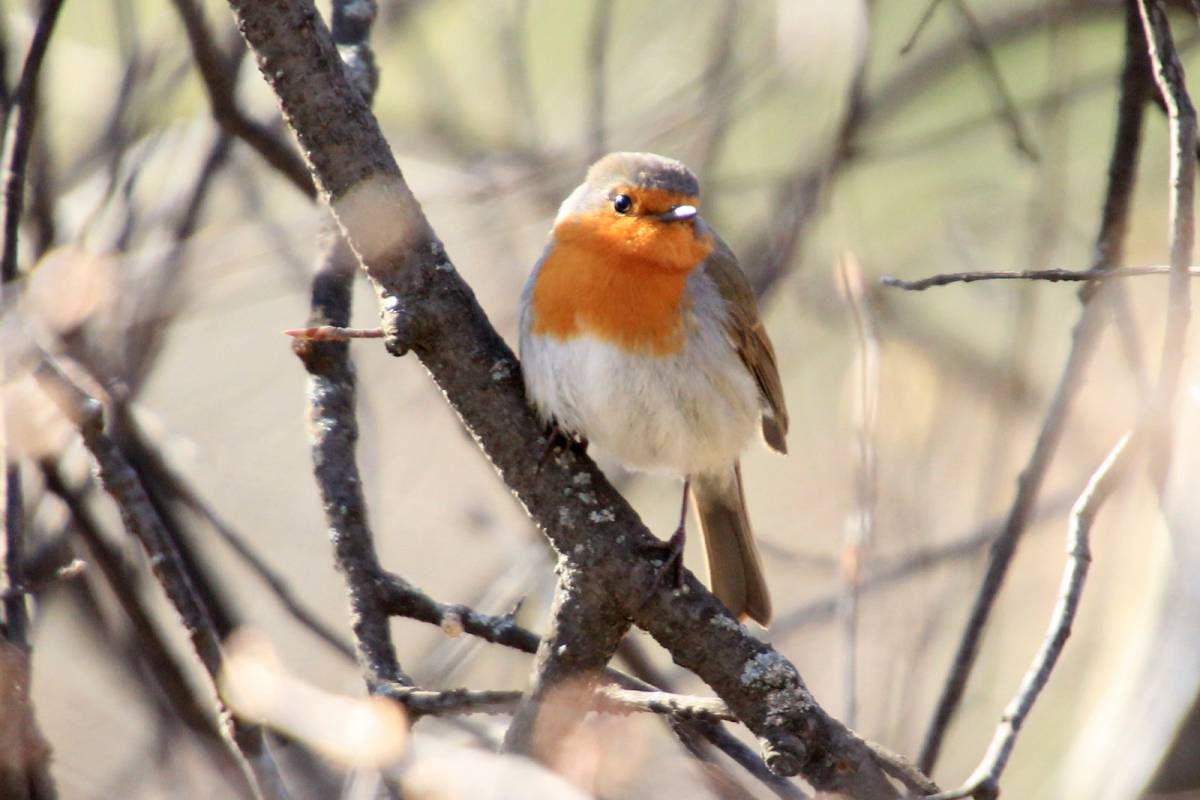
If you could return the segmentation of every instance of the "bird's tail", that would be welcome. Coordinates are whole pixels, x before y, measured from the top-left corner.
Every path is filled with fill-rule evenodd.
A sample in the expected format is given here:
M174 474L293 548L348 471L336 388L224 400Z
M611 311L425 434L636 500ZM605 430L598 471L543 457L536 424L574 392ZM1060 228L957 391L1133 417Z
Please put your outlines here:
M719 473L691 476L691 484L705 549L710 587L713 594L743 621L748 617L766 627L772 615L770 599L746 510L739 465L735 463L731 468Z

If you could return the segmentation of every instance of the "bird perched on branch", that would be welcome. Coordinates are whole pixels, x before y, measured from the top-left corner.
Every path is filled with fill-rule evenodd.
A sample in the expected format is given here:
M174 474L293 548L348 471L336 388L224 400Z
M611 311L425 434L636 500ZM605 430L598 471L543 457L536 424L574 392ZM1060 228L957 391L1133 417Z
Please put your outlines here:
M684 478L683 502L678 529L661 547L667 555L659 579L672 570L680 584L689 490L698 513L712 592L741 619L749 617L765 626L771 618L771 604L745 506L739 457L760 426L768 447L784 454L788 420L774 350L759 318L755 297L731 250L699 216L699 183L691 171L678 161L647 153L613 153L599 160L560 207L548 245L526 284L521 301L520 346L527 395L556 436L593 444L632 469L676 474Z

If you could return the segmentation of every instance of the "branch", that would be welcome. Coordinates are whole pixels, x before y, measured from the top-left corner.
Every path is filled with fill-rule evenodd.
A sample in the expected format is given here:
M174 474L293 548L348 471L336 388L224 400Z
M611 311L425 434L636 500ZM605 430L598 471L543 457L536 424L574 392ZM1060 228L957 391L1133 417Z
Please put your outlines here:
M244 536L226 522L166 460L161 453L150 449L139 429L132 433L140 444L147 461L151 461L157 483L172 497L180 501L205 521L208 525L260 579L288 613L301 625L336 651L349 658L354 659L354 648L337 632L320 620L314 612L305 607L304 602L291 588L284 577L275 570L269 563L256 553ZM137 424L131 420L131 426Z
M1048 269L1015 271L977 271L939 274L916 280L908 280L890 276L883 276L879 278L880 285L912 291L923 291L929 288L958 283L968 283L997 280L1025 280L1053 282L1088 282L1156 275L1167 275L1173 269L1169 266L1149 266L1107 269L1101 271L1093 270ZM1188 278L1200 276L1200 267L1192 267L1184 269Z
M334 550L335 563L346 581L359 660L369 692L384 684L412 685L411 679L401 670L391 635L381 579L384 573L373 542L357 459L356 376L345 341L316 339L295 339L293 349L309 374L307 390L310 438L314 475L319 489ZM316 328L344 329L350 319L354 275L358 261L346 240L329 223L319 246L318 267L312 281L310 323ZM346 88L361 100L370 98L377 81L366 40L377 9L374 2L357 3L335 2L333 18L342 52L354 55L358 85ZM343 64L340 52L333 63Z
M238 22L302 147L325 198L381 297L387 346L392 353L415 352L505 481L545 533L572 574L601 590L624 614L662 643L677 661L708 683L755 735L769 743L769 762L779 774L802 773L818 790L842 797L895 797L895 792L862 741L818 706L793 666L769 646L755 639L689 574L683 590L672 592L666 586L649 596L658 567L637 548L656 540L588 458L565 454L539 471L538 462L544 447L539 426L525 403L517 360L492 326L452 264L404 180L366 103L347 81L328 34L310 1L288 0L267 4L249 0L231 0Z
M205 709L197 692L193 689L185 667L178 662L166 636L140 596L140 576L117 550L104 538L98 522L85 503L82 494L67 487L59 464L49 458L39 462L47 492L59 498L69 511L72 527L83 540L89 553L117 600L129 624L132 642L136 643L132 650L156 682L169 708L187 728L200 736L202 742L218 745L206 749L221 773L233 780L240 795L251 796L253 791L244 779L237 756L231 753L211 712Z
M220 642L207 611L198 600L179 555L135 472L104 430L103 408L99 401L89 396L48 359L43 359L35 371L36 378L64 415L76 425L86 447L94 459L100 483L116 503L127 531L138 539L145 551L154 574L180 618L194 651L209 677L213 701L222 720L222 731L244 763L243 768L264 798L286 798L287 794L273 759L266 748L261 728L230 713L216 690L216 681L226 663Z
M984 630L1019 543L1029 523L1040 489L1064 432L1075 397L1082 386L1087 368L1096 350L1104 323L1103 304L1094 303L1095 285L1089 282L1079 294L1083 308L1072 334L1072 346L1031 455L1019 479L1016 495L1009 509L1003 533L992 545L989 561L924 740L917 765L928 775L936 762L947 728L958 708L976 659ZM1117 125L1108 172L1108 184L1091 268L1097 272L1110 270L1120 263L1135 180L1145 106L1150 94L1150 78L1137 15L1131 5L1126 12L1125 55L1117 113Z

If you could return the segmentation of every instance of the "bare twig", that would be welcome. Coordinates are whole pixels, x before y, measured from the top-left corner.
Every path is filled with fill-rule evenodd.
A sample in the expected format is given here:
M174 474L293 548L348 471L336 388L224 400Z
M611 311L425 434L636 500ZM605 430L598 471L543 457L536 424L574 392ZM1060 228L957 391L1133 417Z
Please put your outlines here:
M879 279L880 285L912 291L920 291L949 284L999 280L1025 280L1055 282L1096 282L1152 275L1168 275L1171 271L1171 266L1124 267L1100 271L1094 270L1048 269L1013 271L976 271L956 273L945 273L915 280L908 280L890 276L883 276ZM1184 268L1188 278L1200 276L1200 267Z
M343 327L332 325L320 325L303 328L287 329L282 333L290 337L315 341L343 341L360 338L383 338L385 334L381 328L372 328L368 329Z
M724 753L732 760L761 782L781 800L805 800L808 796L786 777L776 774L768 768L761 757L721 725L716 723L689 723L718 750Z
M909 790L924 795L934 794L940 790L937 785L906 758L889 750L874 742L867 742L876 760L888 775L899 781Z
M436 625L448 635L454 637L464 633L526 653L535 653L541 640L538 635L518 625L511 614L496 616L483 614L466 606L446 604L433 599L398 576L385 573L378 578L383 603L388 613ZM718 725L703 721L703 713L694 713L695 719L676 719L678 725L696 732L735 761L782 798L794 799L802 796L791 782L770 772L760 757ZM611 669L605 670L605 678L612 683L599 688L598 693L603 694L617 687L648 697L654 694L656 685L663 685L661 679L649 683ZM709 711L716 711L715 701L705 699ZM631 642L628 638L622 644Z
M1066 642L1078 609L1091 559L1089 544L1090 532L1100 508L1121 480L1136 448L1129 446L1133 434L1126 434L1117 443L1091 478L1072 510L1067 537L1067 560L1058 597L1046 635L1016 694L1006 709L983 759L961 788L934 795L930 800L955 800L972 797L982 800L994 800L1000 793L999 780L1014 747L1021 727L1038 696L1047 683Z
M66 417L74 422L95 462L99 481L116 503L128 532L137 538L146 552L154 574L178 613L193 648L211 681L212 699L222 717L222 730L240 757L245 760L244 767L257 790L264 798L286 798L287 794L273 759L266 747L261 728L230 713L217 693L215 683L224 666L224 656L218 636L207 611L199 601L172 541L136 474L120 451L104 431L103 408L99 401L89 396L48 359L43 359L34 374Z
M29 617L26 602L24 565L25 515L19 464L15 462L8 462L3 477L4 497L3 506L5 547L3 569L3 623L0 631L7 642L26 651L29 647L28 631Z
M597 706L600 710L621 714L637 712L648 712L674 716L682 719L708 721L737 721L723 701L716 698L689 696L657 691L643 691L608 686L598 689L599 702Z
M930 773L938 757L946 730L958 707L976 659L984 629L1021 538L1028 525L1040 488L1066 427L1071 405L1083 382L1085 371L1097 348L1104 321L1101 304L1091 302L1095 293L1089 282L1081 293L1082 312L1073 332L1072 346L1028 463L1024 469L1001 536L993 544L984 578L978 591L923 743L918 763L923 772ZM1135 177L1143 117L1150 87L1148 64L1136 10L1129 6L1126 13L1125 56L1117 114L1117 128L1109 164L1109 179L1093 261L1093 269L1106 272L1120 263Z

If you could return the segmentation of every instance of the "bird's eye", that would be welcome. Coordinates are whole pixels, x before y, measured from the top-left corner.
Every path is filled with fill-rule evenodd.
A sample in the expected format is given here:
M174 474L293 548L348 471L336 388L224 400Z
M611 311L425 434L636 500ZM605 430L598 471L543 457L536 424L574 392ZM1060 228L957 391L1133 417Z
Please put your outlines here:
M619 194L614 197L612 201L614 210L619 214L626 214L633 208L633 200L627 195L623 194Z

